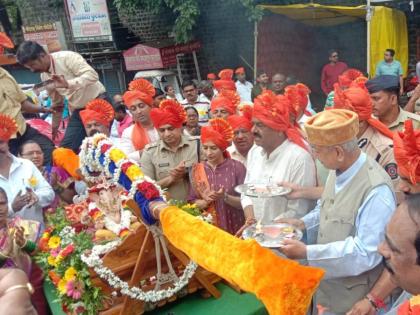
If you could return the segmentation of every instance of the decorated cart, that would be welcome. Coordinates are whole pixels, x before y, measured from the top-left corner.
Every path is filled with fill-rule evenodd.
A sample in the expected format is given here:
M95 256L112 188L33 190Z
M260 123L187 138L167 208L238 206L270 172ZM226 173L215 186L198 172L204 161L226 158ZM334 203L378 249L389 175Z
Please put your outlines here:
M169 206L166 202L164 193L154 181L144 175L136 163L127 159L123 152L112 146L112 142L100 133L83 142L80 157L80 168L85 180L93 184L84 203L57 212L51 219L50 224L40 240L40 253L37 260L47 273L50 280L56 287L64 310L70 314L141 314L149 309L163 305L202 288L215 297L221 296L214 284L223 278L233 285L256 295L265 305L270 314L305 314L311 298L323 274L321 269L301 266L296 262L280 258L269 250L261 247L255 240L241 240L205 222L207 217L195 217L176 206Z

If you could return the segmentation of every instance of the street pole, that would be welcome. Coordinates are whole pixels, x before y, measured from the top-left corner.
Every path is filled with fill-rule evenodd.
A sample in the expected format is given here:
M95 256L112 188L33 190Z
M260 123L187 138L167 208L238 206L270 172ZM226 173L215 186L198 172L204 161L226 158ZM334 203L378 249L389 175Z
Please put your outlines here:
M373 10L373 9L370 4L370 0L367 0L366 14L367 28L367 37L366 35L367 41L367 57L366 72L368 73L368 77L370 77L370 69L371 57L370 53L371 49L371 21Z

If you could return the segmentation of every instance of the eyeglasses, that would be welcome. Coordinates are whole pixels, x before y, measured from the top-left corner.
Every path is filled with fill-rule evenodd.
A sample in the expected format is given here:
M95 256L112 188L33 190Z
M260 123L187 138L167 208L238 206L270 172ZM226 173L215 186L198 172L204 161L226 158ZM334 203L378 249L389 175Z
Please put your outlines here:
M41 156L43 156L43 152L41 151L32 151L22 154L23 157Z

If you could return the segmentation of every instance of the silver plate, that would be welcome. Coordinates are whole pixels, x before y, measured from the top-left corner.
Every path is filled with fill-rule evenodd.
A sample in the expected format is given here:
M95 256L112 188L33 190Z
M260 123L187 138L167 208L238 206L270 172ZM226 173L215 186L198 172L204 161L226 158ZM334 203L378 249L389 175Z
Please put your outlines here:
M277 248L281 246L284 239L288 239L301 240L303 236L302 231L293 226L288 224L278 223L271 224L261 225L261 232L256 235L256 223L246 228L245 229L242 234L243 239L253 239L257 241L261 246L271 248ZM288 231L287 229L292 229L292 231Z
M245 195L250 197L267 198L282 196L289 194L293 189L282 186L275 185L259 184L243 184L235 187L235 191L241 194L245 194Z

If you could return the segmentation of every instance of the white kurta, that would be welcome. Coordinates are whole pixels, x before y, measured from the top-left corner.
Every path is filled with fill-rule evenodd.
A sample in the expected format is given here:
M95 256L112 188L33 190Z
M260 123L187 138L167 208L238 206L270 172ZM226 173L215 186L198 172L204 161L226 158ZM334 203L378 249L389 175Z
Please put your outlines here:
M236 81L235 83L237 92L242 102L252 102L251 96L251 92L253 87L252 83L245 81L245 83L239 82L241 81Z
M316 186L316 173L315 164L310 154L304 149L288 140L285 140L281 145L272 152L268 158L262 147L258 146L252 147L248 154L247 161L247 171L245 183L270 183L275 184L279 182L285 181L297 184L301 186ZM288 201L285 197L263 198L252 198L242 195L241 202L243 207L253 205L255 218L258 220L262 219L262 223L270 223L275 217L291 217L300 218L313 208L314 202L310 200L302 199Z
M123 132L120 141L120 143L116 145L120 149L127 155L129 159L132 159L137 162L140 162L140 153L134 147L132 140L132 134L134 127L134 125L130 125L132 126L126 128ZM148 135L151 143L155 142L159 139L159 135L156 129L152 128L154 129L147 130Z

